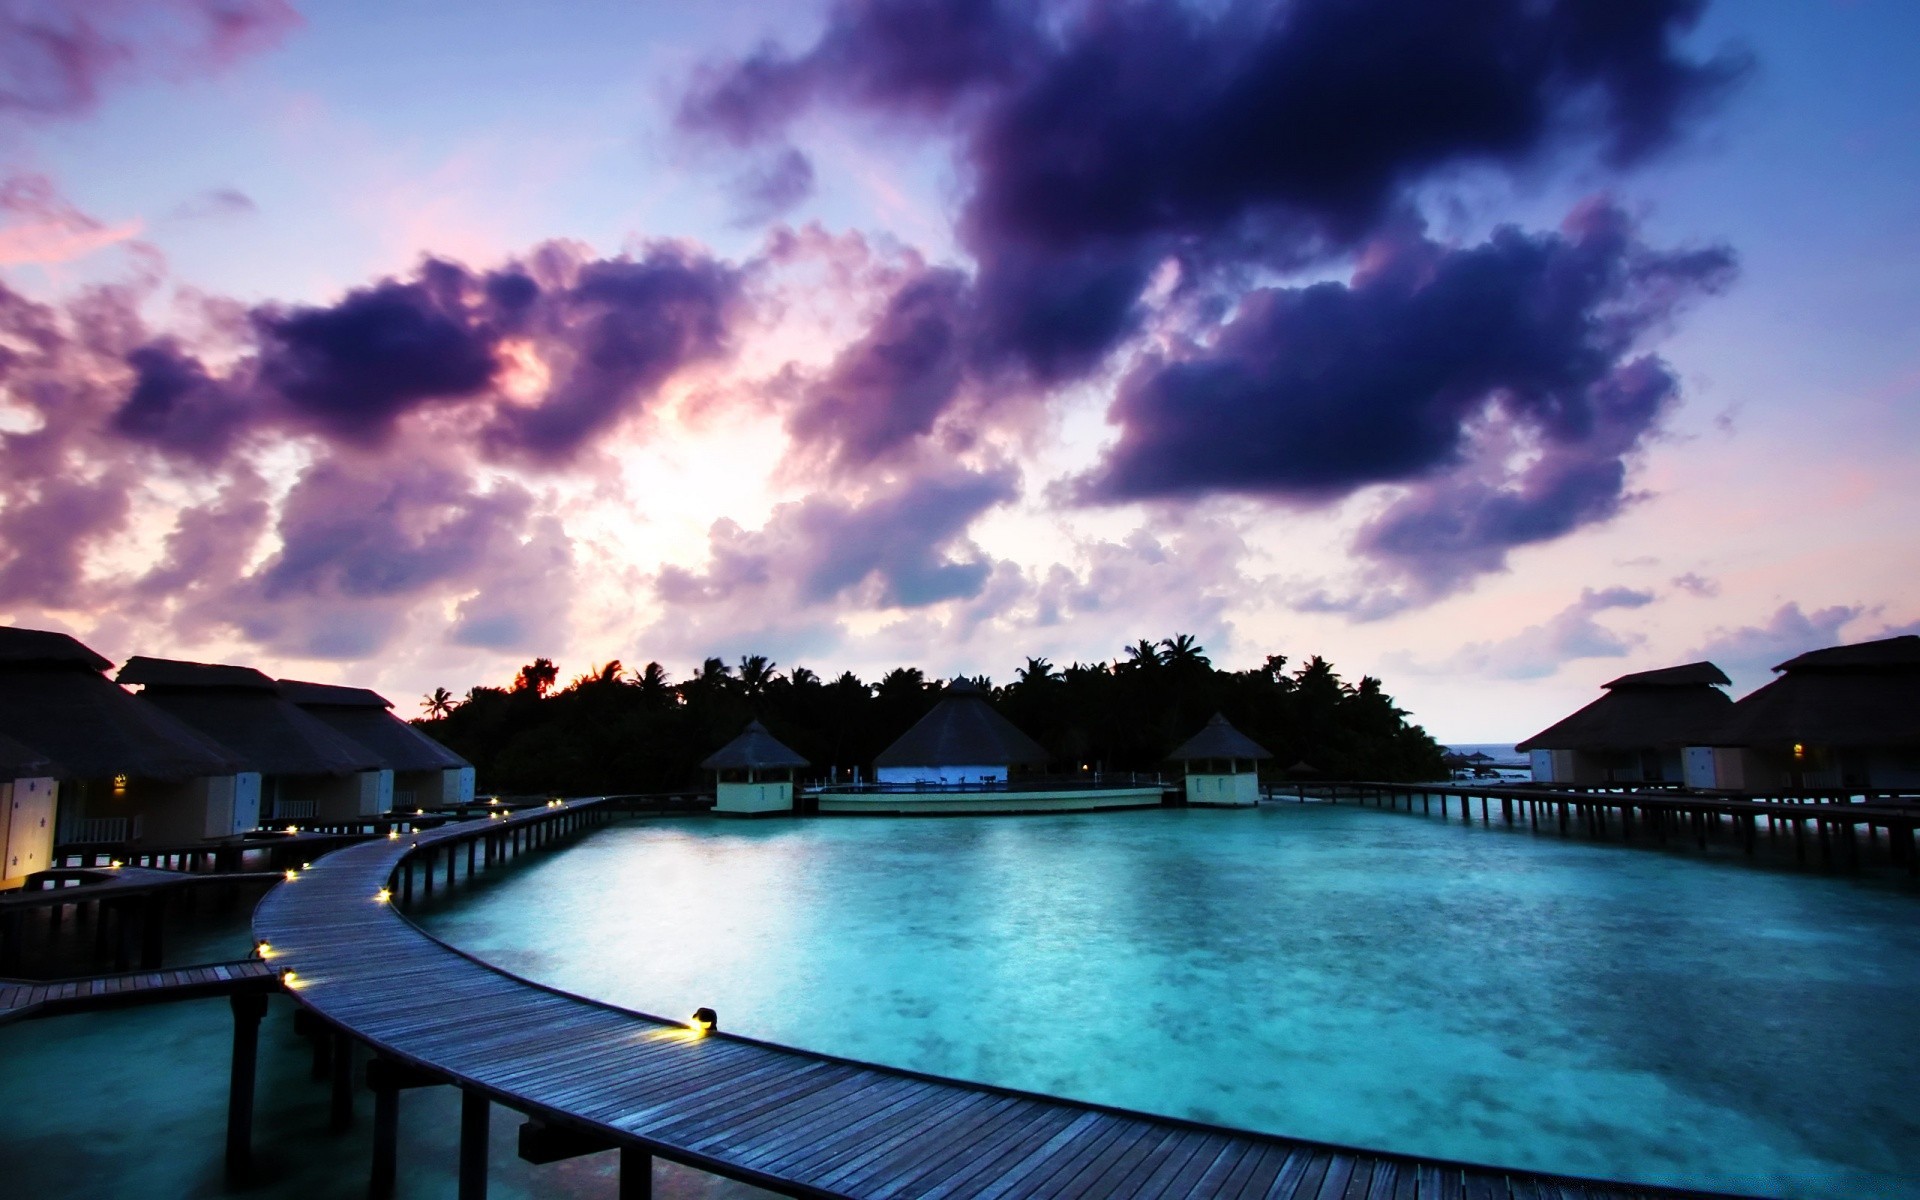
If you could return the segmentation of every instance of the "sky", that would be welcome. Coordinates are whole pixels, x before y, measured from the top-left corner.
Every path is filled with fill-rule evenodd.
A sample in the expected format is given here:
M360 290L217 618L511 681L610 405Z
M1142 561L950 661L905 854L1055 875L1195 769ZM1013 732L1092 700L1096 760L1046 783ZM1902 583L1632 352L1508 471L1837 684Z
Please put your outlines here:
M556 660L564 680L613 659L689 675L709 655L873 676L898 664L1009 681L1028 656L1105 662L1139 639L1193 633L1222 668L1325 655L1349 678L1372 674L1442 741L1512 741L1551 724L1618 674L1711 658L1746 692L1801 650L1919 630L1920 80L1920 7L1900 0L1077 0L849 0L785 5L241 0L0 0L0 621L71 632L103 653L246 663L280 675L376 686L410 714L424 691L506 684L535 655Z

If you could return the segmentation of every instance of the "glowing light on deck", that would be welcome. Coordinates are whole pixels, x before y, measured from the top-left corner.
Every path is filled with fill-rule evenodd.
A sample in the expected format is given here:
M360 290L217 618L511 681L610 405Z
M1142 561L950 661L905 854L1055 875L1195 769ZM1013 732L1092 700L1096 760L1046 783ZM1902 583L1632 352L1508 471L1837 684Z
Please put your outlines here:
M391 889L382 886L376 893L374 898L379 903L385 904L391 901Z

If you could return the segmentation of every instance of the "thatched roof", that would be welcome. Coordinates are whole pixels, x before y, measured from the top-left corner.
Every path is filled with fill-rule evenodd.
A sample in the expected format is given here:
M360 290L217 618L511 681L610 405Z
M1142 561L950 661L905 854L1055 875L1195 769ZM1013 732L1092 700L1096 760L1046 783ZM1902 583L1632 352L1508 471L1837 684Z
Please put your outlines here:
M11 663L0 671L0 732L51 759L57 768L53 773L60 778L106 778L118 775L167 781L233 773L250 769L237 755L153 705L137 699L88 667L21 668Z
M378 769L385 765L373 752L282 698L274 680L250 668L138 657L130 660L117 677L121 684L143 684L141 699L160 708L241 756L253 770L272 776L337 776Z
M381 764L399 773L467 768L471 764L451 750L391 714L391 703L371 690L280 679L281 694L294 704L373 753Z
M1519 753L1537 749L1562 749L1594 752L1672 749L1707 743L1732 708L1732 701L1712 684L1726 679L1711 663L1697 663L1621 677L1606 685L1607 694L1516 746Z
M45 755L11 738L0 736L0 779L5 781L50 776L55 773L55 765Z
M289 701L302 706L355 707L391 709L393 703L370 689L283 679L278 681L282 693Z
M955 680L942 700L924 717L874 759L876 767L915 766L985 766L1046 763L1052 755L989 706L984 694L968 680Z
M278 694L278 684L264 673L247 667L135 656L129 659L116 676L116 681L126 686L140 686L149 690L168 688L205 689L209 688L240 689Z
M752 720L739 735L700 763L702 769L715 770L799 768L810 765L808 761L775 738L758 720Z
M104 672L112 667L112 663L69 635L55 632L0 626L0 671L17 669L74 668L96 673Z
M1811 652L1780 665L1783 675L1736 703L1710 745L1787 747L1796 744L1843 748L1920 746L1920 637L1907 636Z
M1608 690L1626 688L1711 686L1731 686L1731 681L1714 663L1702 661L1677 666L1623 675L1601 686Z
M1270 752L1233 727L1222 714L1216 713L1201 730L1169 754L1168 759L1177 761L1246 759L1255 760L1271 758Z
M1775 667L1775 671L1798 672L1890 673L1895 674L1920 672L1920 635L1903 635L1897 637L1817 650L1805 653Z

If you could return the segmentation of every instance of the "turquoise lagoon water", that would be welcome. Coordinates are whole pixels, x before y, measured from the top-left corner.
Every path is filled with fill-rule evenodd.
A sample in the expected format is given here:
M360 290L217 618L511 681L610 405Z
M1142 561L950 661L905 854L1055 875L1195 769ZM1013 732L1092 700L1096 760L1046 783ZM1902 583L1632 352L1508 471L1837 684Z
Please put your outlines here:
M1297 1136L1514 1166L1781 1196L1920 1196L1920 1120L1910 1099L1920 1068L1920 899L1896 882L1832 878L1346 807L1270 805L1255 811L1176 810L998 819L659 821L614 826L415 915L445 939L543 982L669 1016L712 1005L727 1030L870 1061Z

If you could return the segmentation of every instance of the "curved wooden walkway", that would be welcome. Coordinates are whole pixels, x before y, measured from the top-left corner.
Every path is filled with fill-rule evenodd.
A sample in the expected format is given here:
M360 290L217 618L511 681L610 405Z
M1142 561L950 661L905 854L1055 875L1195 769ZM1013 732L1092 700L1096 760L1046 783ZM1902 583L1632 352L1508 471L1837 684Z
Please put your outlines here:
M376 898L409 854L426 854L428 867L476 837L494 840L587 817L587 801L349 847L327 856L264 898L253 921L299 1004L389 1061L383 1073L460 1086L478 1129L475 1151L463 1135L461 1195L484 1194L486 1100L512 1107L594 1149L620 1145L797 1197L1303 1197L1318 1200L1675 1197L1706 1193L1613 1184L1385 1154L1256 1134L868 1065L723 1034L694 1038L679 1024L616 1008L526 981L455 951L424 933Z

